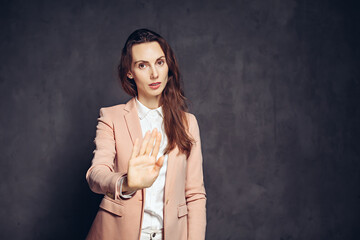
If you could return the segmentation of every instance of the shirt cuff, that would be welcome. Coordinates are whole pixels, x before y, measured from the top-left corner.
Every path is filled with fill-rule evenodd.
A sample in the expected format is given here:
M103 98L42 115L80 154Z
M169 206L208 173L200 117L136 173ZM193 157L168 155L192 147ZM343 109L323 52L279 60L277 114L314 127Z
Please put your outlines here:
M127 174L123 175L120 179L119 177L118 182L117 184L119 196L124 199L129 199L133 197L136 192L137 191L135 191L124 193L122 191L123 181L124 183L125 178L127 178Z

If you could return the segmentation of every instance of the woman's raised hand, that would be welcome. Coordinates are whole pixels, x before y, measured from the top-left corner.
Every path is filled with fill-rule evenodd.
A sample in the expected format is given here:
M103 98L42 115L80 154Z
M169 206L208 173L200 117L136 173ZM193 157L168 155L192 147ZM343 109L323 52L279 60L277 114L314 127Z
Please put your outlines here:
M138 190L144 188L150 187L154 182L158 176L164 160L164 156L162 156L157 160L156 158L158 154L160 148L161 138L161 133L154 129L151 133L148 130L140 147L139 144L139 139L136 139L134 145L131 157L128 166L127 181L124 182L123 191L131 191Z

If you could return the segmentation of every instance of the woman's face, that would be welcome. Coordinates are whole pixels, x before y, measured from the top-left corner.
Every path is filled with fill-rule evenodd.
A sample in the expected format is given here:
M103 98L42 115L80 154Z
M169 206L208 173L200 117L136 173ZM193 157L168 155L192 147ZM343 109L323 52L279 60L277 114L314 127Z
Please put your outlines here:
M139 101L149 108L156 108L159 106L159 102L161 94L165 87L167 83L168 79L168 66L166 62L165 55L160 46L158 42L154 41L155 42L150 42L133 45L132 50L132 58L131 69L127 76L135 81L137 88Z

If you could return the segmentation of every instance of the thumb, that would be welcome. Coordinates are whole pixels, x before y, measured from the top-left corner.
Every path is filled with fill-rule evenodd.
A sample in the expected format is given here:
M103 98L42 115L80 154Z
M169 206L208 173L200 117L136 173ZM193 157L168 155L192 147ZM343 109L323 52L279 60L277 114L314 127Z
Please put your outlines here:
M163 165L164 160L164 156L161 156L156 162L154 167L158 172L160 170Z

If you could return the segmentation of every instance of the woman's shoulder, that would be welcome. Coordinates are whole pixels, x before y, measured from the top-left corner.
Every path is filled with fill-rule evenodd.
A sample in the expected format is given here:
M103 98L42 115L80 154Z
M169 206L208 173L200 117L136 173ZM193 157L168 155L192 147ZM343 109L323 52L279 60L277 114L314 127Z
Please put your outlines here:
M126 105L127 104L115 104L117 105L105 106L101 107L100 110L108 112L112 112L123 111Z
M127 113L129 111L129 107L131 110L132 102L132 98L131 100L124 104L117 104L108 106L104 106L100 108L100 116L104 116L105 115L111 117L118 117L119 115L123 115Z
M187 112L185 113L188 123L190 129L194 126L198 126L198 124L196 116L192 113Z
M185 112L185 114L188 120L194 120L195 119L196 121L196 118L194 114L189 112Z

